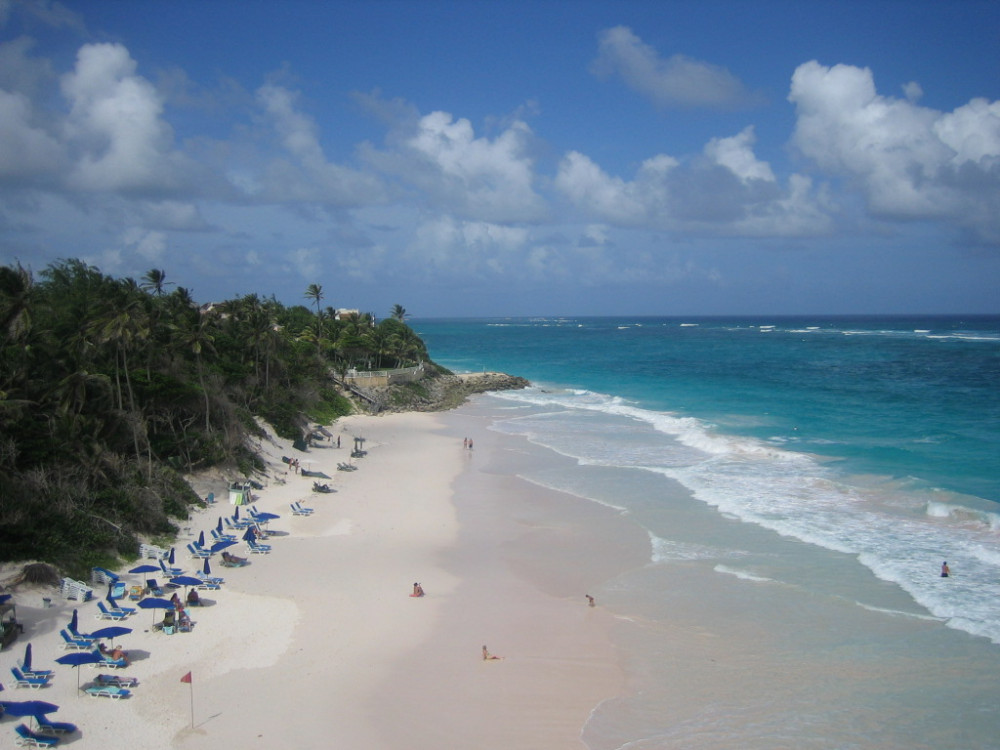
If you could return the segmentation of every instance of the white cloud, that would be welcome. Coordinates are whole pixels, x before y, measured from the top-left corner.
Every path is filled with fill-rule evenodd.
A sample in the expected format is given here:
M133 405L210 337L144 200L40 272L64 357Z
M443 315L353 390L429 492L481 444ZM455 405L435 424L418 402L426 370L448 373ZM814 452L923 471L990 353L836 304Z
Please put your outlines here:
M489 222L467 221L447 216L441 216L423 223L418 227L407 253L408 260L412 262L416 273L422 269L457 277L482 277L504 272L517 272L518 259L529 238L529 232L525 228L505 226Z
M775 181L775 177L768 163L758 160L753 151L755 136L753 126L749 126L736 136L711 139L704 149L705 154L714 162L728 169L745 183L755 180Z
M662 153L643 161L632 180L610 175L582 153L570 152L561 161L554 184L587 218L622 227L694 232L700 234L756 236L810 236L829 232L828 202L818 200L810 179L792 174L785 189L781 187L767 162L758 160L753 152L754 132L749 126L736 136L712 139L704 148L704 157L683 162Z
M67 179L70 186L87 191L155 192L172 191L190 184L194 163L173 149L173 129L162 119L163 109L162 100L151 83L135 73L137 64L121 44L89 44L79 49L75 70L62 77L61 88L71 107L65 126L66 138L77 151L76 165Z
M604 79L618 73L628 86L660 106L694 106L727 107L744 106L753 102L755 98L747 93L741 81L725 68L678 54L663 60L654 48L646 44L627 27L619 26L602 31L599 36L599 56L590 66L593 72Z
M535 190L534 160L531 154L534 136L529 126L518 118L508 122L495 138L477 136L469 120L439 110L416 118L408 108L393 107L398 116L383 151L368 146L365 154L368 162L381 171L393 175L405 186L416 189L418 202L470 221L495 222L534 222L544 218L547 208L544 200Z
M798 118L793 140L795 146L824 170L849 178L861 191L872 214L887 218L952 220L969 231L976 242L1000 242L1000 103L976 99L948 114L918 105L913 101L878 95L871 71L847 65L827 67L814 61L801 65L793 74L789 98L796 106ZM908 93L915 93L911 83Z
M19 93L10 93L0 90L0 142L3 146L0 150L0 179L30 179L53 174L61 164L63 151L61 145L50 134L33 124L32 107L27 98Z
M257 100L277 134L283 151L288 155L273 159L260 176L234 172L230 179L233 184L248 190L248 194L259 200L281 202L300 201L335 207L354 207L381 202L384 198L383 188L375 176L328 161L321 145L319 127L312 118L296 109L297 94L281 86L268 84L257 89Z

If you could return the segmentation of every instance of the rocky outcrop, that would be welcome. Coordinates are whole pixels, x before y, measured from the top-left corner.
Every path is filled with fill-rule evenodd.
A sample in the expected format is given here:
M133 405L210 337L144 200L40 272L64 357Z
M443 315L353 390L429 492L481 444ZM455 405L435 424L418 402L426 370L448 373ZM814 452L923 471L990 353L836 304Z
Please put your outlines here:
M427 374L419 381L368 389L360 400L355 393L355 400L361 412L443 411L455 408L465 402L470 395L491 391L520 389L530 386L530 382L524 378L497 372L489 372L458 375L433 365L427 367Z

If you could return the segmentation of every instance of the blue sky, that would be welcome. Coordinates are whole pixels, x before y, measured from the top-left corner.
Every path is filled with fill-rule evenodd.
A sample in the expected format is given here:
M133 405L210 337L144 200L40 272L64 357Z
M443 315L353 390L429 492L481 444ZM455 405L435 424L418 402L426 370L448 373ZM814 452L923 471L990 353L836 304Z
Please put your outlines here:
M230 1L0 2L0 261L40 269L60 258L79 257L111 275L139 277L156 267L202 302L255 293L299 305L308 284L322 284L326 304L386 314L397 303L417 317L588 314L1000 313L1000 4L993 2L612 2Z

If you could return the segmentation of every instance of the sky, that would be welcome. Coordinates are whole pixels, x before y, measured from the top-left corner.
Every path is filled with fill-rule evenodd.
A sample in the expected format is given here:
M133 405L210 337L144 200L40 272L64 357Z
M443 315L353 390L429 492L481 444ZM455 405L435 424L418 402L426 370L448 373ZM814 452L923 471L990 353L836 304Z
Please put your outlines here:
M319 283L327 306L387 314L398 303L412 316L1000 313L1000 2L745 0L664 1L254 0L0 0L0 262L40 271L59 259L78 258L113 276L136 278L155 268L202 303L253 294L308 306L305 289Z

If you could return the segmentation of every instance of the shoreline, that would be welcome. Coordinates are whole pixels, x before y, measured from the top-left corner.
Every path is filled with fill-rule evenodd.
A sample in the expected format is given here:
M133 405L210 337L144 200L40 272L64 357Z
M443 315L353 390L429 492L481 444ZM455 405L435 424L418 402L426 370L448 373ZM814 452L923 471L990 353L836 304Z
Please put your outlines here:
M584 747L579 735L593 707L622 688L623 675L609 641L614 617L599 608L587 608L582 590L561 598L530 582L532 571L511 567L511 551L525 523L503 510L504 498L513 492L526 503L555 494L513 477L489 472L489 457L498 442L479 425L475 451L463 451L460 433L467 418L453 412L347 416L331 427L334 435L366 437L367 457L355 460L357 472L337 472L336 467L350 452L325 446L312 449L301 465L327 474L337 493L312 494L311 479L287 472L280 455L300 455L271 434L262 442L271 478L258 494L257 508L282 516L272 523L271 554L252 556L246 568L223 568L213 559L213 574L226 578L221 591L202 592L208 606L190 609L195 631L167 636L151 630L157 615L141 610L120 624L134 631L117 639L134 659L124 673L141 681L130 699L119 701L76 696L76 672L53 661L62 654L58 632L78 608L82 633L111 623L94 619L100 589L87 604L55 598L50 609L40 607L41 592L19 591L14 598L27 631L0 656L3 672L20 661L26 642L32 642L35 668L56 670L52 686L40 691L5 691L1 700L43 699L61 706L51 718L80 726L67 740L81 749L116 742L161 747L166 736L178 750L264 742L279 747L327 742L370 748L406 746L419 749L460 742L481 747ZM204 478L191 482L196 489L216 492L217 503L192 515L176 542L177 550L232 510L223 483ZM287 504L298 500L316 510L311 517L292 517ZM506 659L484 664L479 653L484 642ZM414 581L421 582L428 595L419 600L408 596ZM176 564L192 572L196 564L183 552ZM99 672L81 666L80 681L84 685ZM13 736L14 720L4 719L0 732ZM190 671L191 685L179 680Z

